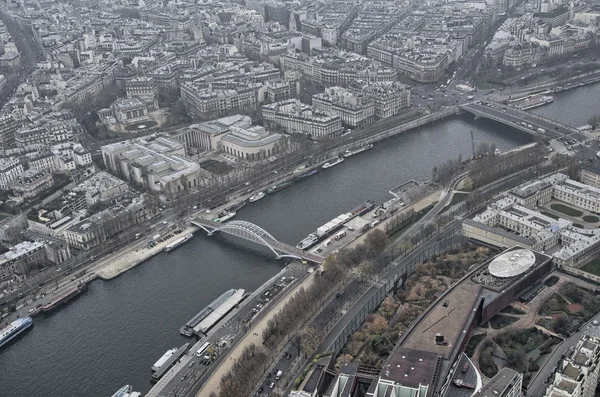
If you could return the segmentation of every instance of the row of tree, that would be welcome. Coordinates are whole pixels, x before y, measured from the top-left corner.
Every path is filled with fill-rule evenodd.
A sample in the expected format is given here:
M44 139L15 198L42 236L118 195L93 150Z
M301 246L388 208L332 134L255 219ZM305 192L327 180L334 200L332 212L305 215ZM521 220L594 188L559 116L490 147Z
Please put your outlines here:
M470 177L475 187L483 186L504 177L537 164L543 159L544 153L544 146L540 144L512 153L507 153L501 156L489 156L482 159L473 165L470 173Z

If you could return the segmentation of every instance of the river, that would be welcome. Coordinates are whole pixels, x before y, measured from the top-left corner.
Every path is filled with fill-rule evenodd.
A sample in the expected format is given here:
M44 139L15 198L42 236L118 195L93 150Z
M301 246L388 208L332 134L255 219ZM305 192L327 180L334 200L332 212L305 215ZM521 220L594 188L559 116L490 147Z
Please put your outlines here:
M160 254L110 282L95 281L85 294L50 315L37 317L31 330L0 351L0 396L5 397L23 397L62 396L66 397L109 396L124 384L132 384L135 390L145 393L150 389L150 366L169 348L181 345L187 339L179 335L178 328L224 291L231 288L253 290L281 270L285 263L275 260L266 250L222 236L208 237L199 232L193 240L168 254ZM391 198L387 190L409 179L429 180L433 166L462 154L465 159L471 154L471 130L477 143L494 143L503 150L530 142L530 138L522 133L486 120L473 121L472 116L466 115L422 128L377 144L373 149L351 158L339 165L293 185L289 188L251 204L239 211L238 217L263 227L279 240L293 244L327 221L368 199L380 203ZM553 106L561 109L561 121L584 125L599 97L600 84L560 94L554 103L535 111L540 113Z

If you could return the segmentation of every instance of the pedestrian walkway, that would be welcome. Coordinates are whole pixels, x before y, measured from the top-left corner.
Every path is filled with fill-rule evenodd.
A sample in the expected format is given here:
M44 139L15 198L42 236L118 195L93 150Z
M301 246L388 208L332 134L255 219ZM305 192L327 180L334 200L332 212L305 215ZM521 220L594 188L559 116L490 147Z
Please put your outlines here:
M270 319L274 317L300 289L306 289L310 287L314 281L315 274L314 272L298 284L282 299L258 322L253 326L234 348L227 352L225 358L199 391L196 397L209 397L212 392L219 394L221 378L230 371L234 363L241 355L244 349L252 344L260 346L262 343L262 333L265 330Z
M193 233L199 229L196 227L190 226L179 234L175 234L170 238L157 244L153 247L149 247L147 241L140 240L137 244L125 248L114 254L109 255L99 260L89 271L96 273L101 279L108 280L114 278L128 270L158 254L163 251L168 244L189 233Z

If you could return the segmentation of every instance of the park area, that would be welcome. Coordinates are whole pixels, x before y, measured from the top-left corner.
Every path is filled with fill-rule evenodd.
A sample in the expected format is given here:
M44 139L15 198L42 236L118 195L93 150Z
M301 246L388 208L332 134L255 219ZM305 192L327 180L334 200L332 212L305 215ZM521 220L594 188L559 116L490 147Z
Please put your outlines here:
M409 277L403 289L399 290L394 296L386 298L374 314L369 315L361 327L351 335L336 362L337 369L345 362L351 362L374 367L380 366L385 360L398 339L410 326L435 300L438 295L463 276L473 264L482 263L489 257L490 253L488 249L480 247L465 247L464 249L456 250L434 257L428 262L417 265L415 273Z
M497 374L501 368L508 367L524 374L524 385L528 382L534 372L538 371L541 363L547 355L551 353L553 345L559 343L559 339L550 336L535 328L526 328L528 329L510 330L484 342L480 352L479 361L479 367L481 371L486 377L490 378Z
M594 316L600 309L600 300L592 293L573 284L567 283L545 301L540 308L538 313L541 318L536 324L560 335L569 335Z
M592 212L576 208L554 200L540 209L540 213L556 220L560 218L566 219L571 221L575 227L582 228L592 229L600 227L600 215Z
M596 257L591 261L586 264L580 268L582 270L589 273L600 276L600 257Z

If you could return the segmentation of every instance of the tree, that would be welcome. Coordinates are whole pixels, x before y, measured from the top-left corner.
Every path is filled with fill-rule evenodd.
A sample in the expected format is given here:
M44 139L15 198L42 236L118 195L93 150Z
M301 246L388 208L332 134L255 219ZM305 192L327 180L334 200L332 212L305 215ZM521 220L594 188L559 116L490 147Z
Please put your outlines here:
M293 336L292 337L290 343L296 350L297 352L297 354L299 357L302 349L302 344L303 340L302 335L303 334L297 333Z
M559 334L566 335L568 335L570 331L571 327L571 322L568 316L564 315L559 315L553 322L552 327L555 332Z
M518 372L525 372L527 368L526 357L527 357L525 353L519 350L511 350L507 355L507 362L508 366Z
M368 233L365 240L367 248L368 253L370 257L374 257L382 252L388 242L388 236L383 230L379 229L375 229Z
M596 129L600 124L600 114L595 114L589 119L588 120L588 124L593 128L591 129Z
M308 327L302 334L302 343L304 347L304 354L306 358L314 353L318 347L320 343L323 336L323 330L318 330L312 327Z
M359 265L357 270L358 270L361 281L362 279L365 283L366 282L372 281L376 273L374 262L370 260L365 260Z
M370 331L375 334L379 335L384 333L388 328L387 320L382 316L378 314L375 314L370 316L369 327Z

